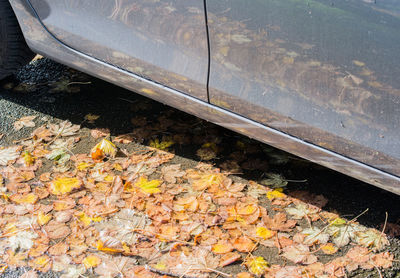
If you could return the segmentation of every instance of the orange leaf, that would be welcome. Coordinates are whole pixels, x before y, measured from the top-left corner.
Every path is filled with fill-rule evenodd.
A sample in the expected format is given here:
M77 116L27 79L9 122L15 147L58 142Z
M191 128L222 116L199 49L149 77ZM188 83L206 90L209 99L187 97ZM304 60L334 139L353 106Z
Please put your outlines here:
M251 252L255 246L255 244L252 240L247 237L242 237L235 239L235 241L233 243L234 248L241 252Z
M229 242L225 241L219 241L219 242L213 245L212 247L212 251L217 254L223 254L231 252L234 248Z

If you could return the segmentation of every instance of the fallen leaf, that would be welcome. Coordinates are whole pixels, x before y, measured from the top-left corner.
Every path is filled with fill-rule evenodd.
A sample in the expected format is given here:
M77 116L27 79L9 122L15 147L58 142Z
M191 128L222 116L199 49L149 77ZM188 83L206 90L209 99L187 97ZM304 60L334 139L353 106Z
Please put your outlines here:
M51 133L56 136L67 137L65 136L70 136L74 135L79 131L80 127L79 125L74 125L70 122L66 120L58 124L49 124L48 126Z
M235 252L230 252L228 253L223 255L220 260L219 266L222 267L229 265L235 262L236 262L241 259L241 255L239 253Z
M247 258L244 263L252 274L255 274L256 276L260 276L264 274L267 270L269 267L269 265L267 261L262 257L255 257L251 256Z
M308 247L304 245L300 244L296 245L291 245L283 248L283 252L282 256L291 261L295 263L299 263L307 265L310 264L314 263L317 261L317 257L315 255L311 254Z
M19 157L19 150L18 152L19 147L17 146L13 147L12 147L1 149L0 150L0 165L2 166L6 166L10 160L11 162Z
M18 131L24 127L35 127L35 123L32 121L37 117L35 116L27 116L20 118L18 121L14 122L14 130L17 131Z
M96 153L97 150L101 150L104 155L114 158L117 152L117 148L113 143L106 139L102 139L98 144L93 147L91 153ZM93 155L92 156L93 158Z
M88 269L89 268L97 267L101 262L101 258L95 255L88 255L83 261L84 266Z
M64 177L59 177L61 178L56 178L50 185L50 190L52 194L56 195L60 195L68 193L70 193L72 190L80 188L82 184L81 180L80 180L76 178Z
M100 115L97 115L89 113L90 114L85 115L84 119L89 123L93 124L96 120L100 118Z
M233 247L240 252L251 252L254 248L256 246L254 242L250 239L247 237L239 237L233 241Z
M212 251L216 254L224 254L229 253L235 248L227 241L220 241L212 246Z
M322 251L326 254L330 255L336 253L338 251L338 247L337 247L332 243L328 243L326 244L320 246L320 247Z
M59 223L53 220L52 219L45 227L44 225L45 232L46 230L47 236L51 239L58 239L67 237L71 232L71 229L66 225L62 223Z
M37 220L38 224L42 226L46 224L51 220L52 216L49 214L44 214L43 212L39 212L37 216Z
M148 181L147 178L142 176L139 179L135 184L135 186L141 189L141 191L147 194L153 194L161 192L162 191L158 188L159 186L162 182L159 180L154 180Z
M380 250L384 247L389 244L389 242L386 236L386 235L381 232L374 229L366 229L368 230L364 231L355 232L354 237L355 235L355 241L362 246L370 248L374 250Z

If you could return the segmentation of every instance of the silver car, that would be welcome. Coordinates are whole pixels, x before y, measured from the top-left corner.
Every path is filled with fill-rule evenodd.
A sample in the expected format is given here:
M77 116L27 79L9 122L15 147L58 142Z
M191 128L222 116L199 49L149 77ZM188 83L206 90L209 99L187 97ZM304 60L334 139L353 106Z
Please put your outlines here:
M400 3L396 0L349 0L345 1L327 0L255 0L251 1L225 0L0 0L0 78L5 77L32 58L31 50L72 67L131 90L294 154L390 191L400 194Z

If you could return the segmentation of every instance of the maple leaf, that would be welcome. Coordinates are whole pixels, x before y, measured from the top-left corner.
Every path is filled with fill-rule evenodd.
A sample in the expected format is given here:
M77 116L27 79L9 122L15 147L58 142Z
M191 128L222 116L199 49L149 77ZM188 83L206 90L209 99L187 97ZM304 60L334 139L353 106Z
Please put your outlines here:
M283 248L283 252L282 256L295 263L299 263L307 265L310 264L314 263L317 261L317 257L309 252L309 247L305 245L299 244L297 245L291 245Z
M303 242L304 244L311 245L317 243L323 244L327 243L330 237L330 235L324 232L320 229L316 227L312 227L310 228L304 229L302 232L302 234L306 235L306 236Z
M392 267L392 264L394 259L394 255L389 253L390 252L381 252L383 253L374 254L371 256L371 260L373 261L375 266L379 267L386 268Z
M175 144L175 142L166 138L164 138L160 143L160 140L156 138L156 139L150 141L149 146L153 148L155 148L161 150L166 150L171 146Z
M95 121L100 118L100 115L97 115L89 113L90 114L85 115L84 119L89 123L94 124Z
M247 267L251 273L255 274L256 276L260 276L264 274L267 270L269 267L269 265L267 261L262 257L255 257L251 256L247 258L244 263Z
M389 244L389 242L387 238L386 239L386 235L381 232L374 229L368 229L365 231L354 232L355 241L362 246L370 248L374 250L380 250L384 248L385 246Z
M102 139L98 144L93 147L91 153L96 153L97 150L101 150L101 153L105 155L114 158L117 153L117 147L110 141L106 139Z
M328 230L325 231L333 237L332 241L336 246L341 247L345 246L349 243L352 238L355 238L355 232L361 231L365 230L365 228L357 224L350 222L345 221L344 219L338 218L333 221L327 229Z
M0 149L0 165L2 166L6 166L10 160L11 161L12 161L18 158L20 152L18 151L19 147L17 146L13 147L5 148L4 149Z
M27 116L20 118L18 121L14 122L14 130L17 131L18 131L24 127L35 127L35 123L32 121L37 117L35 116Z
M56 195L60 195L64 194L69 193L73 190L81 187L82 183L78 178L60 177L53 180L53 181L50 185L50 190L52 194Z
M263 179L260 183L269 187L274 188L282 188L286 186L287 186L288 183L281 175L272 173L268 173L265 175L269 178L267 179Z
M151 224L151 221L147 215L141 212L130 209L122 209L111 218L107 220L100 222L94 223L94 225L100 234L100 238L103 242L108 243L108 241L112 241L117 242L118 246L122 241L130 245L135 244L139 237L135 230L138 229L144 230L147 226Z
M161 192L161 191L158 187L162 182L159 180L154 180L148 181L147 178L142 176L142 178L141 176L137 182L136 180L135 186L140 188L142 192L146 193L147 194L153 194Z
M264 217L263 219L266 227L272 230L279 231L289 231L297 224L296 220L287 220L287 218L286 214L282 213L278 213L272 218L268 217Z
M311 207L306 204L302 203L299 203L294 207L285 208L286 212L291 215L294 219L301 219L308 216L309 215L317 213L319 210L319 208L315 207Z
M174 164L172 165L164 166L161 170L163 177L166 182L174 184L175 182L176 184L176 178L183 177L185 174L185 172L180 169L181 165L179 164Z
M54 135L64 137L70 136L74 135L79 131L80 127L79 125L74 125L70 122L66 120L58 124L50 124L48 125L50 132Z
M267 191L265 187L261 185L254 182L249 182L248 190L248 194L249 196L254 198L257 199L266 194L267 194Z

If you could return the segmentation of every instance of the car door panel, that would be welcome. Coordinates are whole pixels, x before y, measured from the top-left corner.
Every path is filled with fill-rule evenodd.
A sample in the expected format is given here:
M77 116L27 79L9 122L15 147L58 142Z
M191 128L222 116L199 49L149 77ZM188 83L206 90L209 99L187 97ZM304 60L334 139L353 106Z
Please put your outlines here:
M209 88L210 102L223 108L299 138L393 174L400 175L400 131L400 69L398 65L400 60L400 4L394 0L369 1L353 0L348 1L302 0L279 1L275 0L255 0L250 2L235 0L207 0L207 10L211 57Z
M189 94L203 100L207 100L207 91L206 87L208 68L208 57L207 40L204 16L204 6L202 1L192 0L155 1L149 0L67 0L60 1L40 0L30 0L33 7L48 30L58 39L67 45L76 50L128 71L132 72L151 80Z

